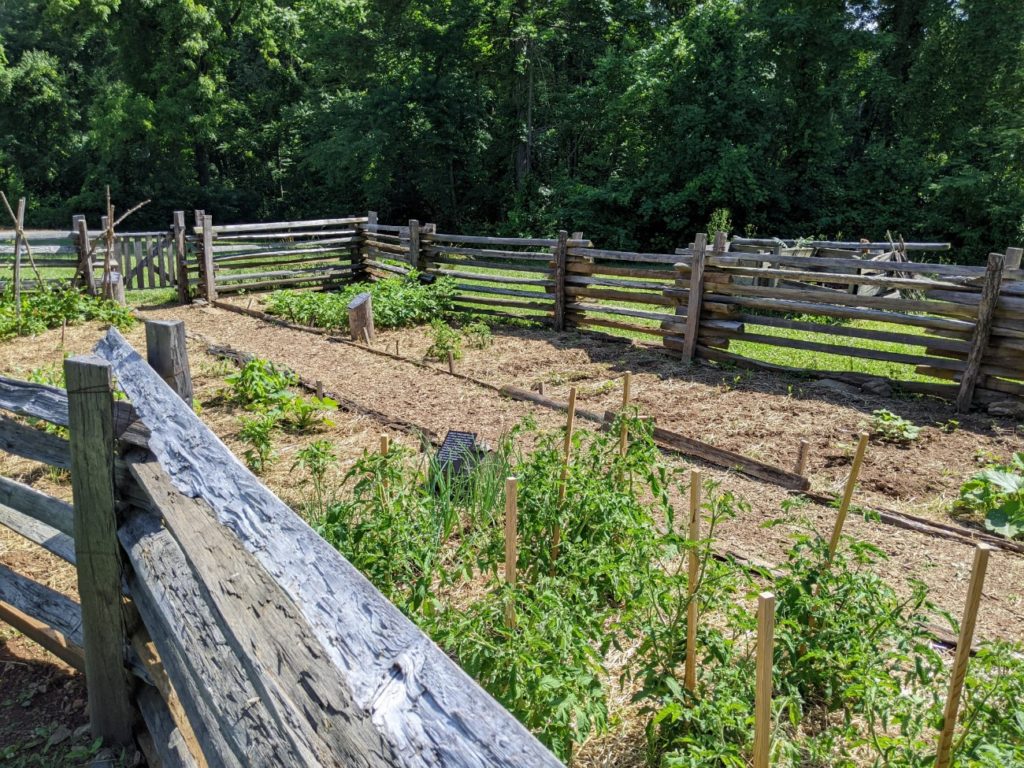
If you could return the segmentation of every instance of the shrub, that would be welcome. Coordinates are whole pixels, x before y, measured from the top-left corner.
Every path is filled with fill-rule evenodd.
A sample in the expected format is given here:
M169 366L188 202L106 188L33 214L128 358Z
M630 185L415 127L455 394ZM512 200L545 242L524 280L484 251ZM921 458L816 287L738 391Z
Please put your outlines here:
M984 515L985 526L990 530L1011 539L1024 537L1024 453L1015 453L1007 465L993 465L974 476L961 486L957 505L961 510Z
M459 333L442 320L435 319L431 321L431 330L432 342L425 353L425 357L432 360L445 361L450 353L453 358L458 360L462 358L461 338Z
M123 330L130 328L135 322L131 309L105 299L88 295L68 285L62 284L37 291L21 293L21 319L17 317L12 288L8 288L0 296L0 341L22 335L34 335L65 324L74 325L91 320L104 322Z
M445 277L429 282L422 282L417 272L412 272L407 275L392 277L374 282L349 284L340 292L274 291L267 299L266 311L300 324L330 329L344 329L348 327L347 305L358 293L371 292L375 326L383 329L413 326L450 315L453 310L455 289L453 280Z
M462 329L463 335L465 336L470 347L477 349L484 349L490 347L493 342L493 335L490 327L485 321L476 321L465 325Z

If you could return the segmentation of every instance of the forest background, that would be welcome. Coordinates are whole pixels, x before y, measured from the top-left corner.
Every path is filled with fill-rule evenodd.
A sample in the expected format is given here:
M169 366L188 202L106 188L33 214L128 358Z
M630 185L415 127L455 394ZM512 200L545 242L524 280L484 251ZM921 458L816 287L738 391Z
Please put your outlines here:
M293 0L0 0L0 190L29 197L29 225L65 227L76 212L98 219L107 183L124 205L152 197L154 203L133 216L133 226L165 227L174 208L205 208L221 222L340 215L373 208L389 223L415 217L454 231L547 234L558 228L583 231L602 247L668 249L690 242L695 231L729 226L736 234L883 238L887 229L906 238L950 239L957 260L975 262L1024 238L1024 3L1019 0L706 0Z

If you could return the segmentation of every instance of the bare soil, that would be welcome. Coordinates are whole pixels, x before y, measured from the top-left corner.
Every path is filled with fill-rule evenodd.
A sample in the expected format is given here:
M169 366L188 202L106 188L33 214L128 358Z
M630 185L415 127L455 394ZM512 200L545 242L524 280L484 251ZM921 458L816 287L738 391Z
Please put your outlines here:
M632 370L634 400L663 426L786 468L794 464L800 439L811 441L809 472L815 492L839 492L849 470L857 432L868 424L873 409L887 408L923 427L921 438L908 448L871 442L855 503L891 508L949 522L950 503L961 483L982 463L1024 449L1024 436L1016 424L974 414L957 416L949 404L930 398L886 399L805 379L727 369L708 364L686 365L655 348L583 334L496 328L492 347L480 350L465 347L457 371L497 386L511 384L528 388L544 381L547 395L564 400L570 386L578 386L580 406L597 411L619 407L621 373ZM563 417L447 374L447 365L432 363L433 371L315 334L275 326L214 307L170 307L144 310L144 317L185 319L194 381L203 419L240 455L239 412L220 396L224 376L233 367L206 354L206 344L223 344L282 363L354 403L442 435L449 429L466 429L491 442L529 414L545 428L560 428ZM26 744L34 728L51 723L75 733L86 722L82 677L8 628L0 628L0 681L4 691L32 690L36 680L46 680L45 689L12 719L0 710L0 746ZM880 574L904 589L912 578L927 582L940 609L960 614L973 554L967 546L852 516L845 532L882 548L890 557L876 566ZM781 515L781 503L792 495L783 489L677 456L670 459L681 468L698 468L750 503L750 512L720 527L720 549L771 562L782 559L791 528L760 525ZM298 450L313 439L330 439L341 460L341 473L365 450L374 450L380 433L414 446L418 439L371 417L339 412L335 425L314 436L285 435L275 443L279 456L263 479L285 500L298 508L309 494L291 465ZM998 550L993 556L977 631L979 639L1020 638L1024 624L1024 556ZM87 351L103 333L97 325L69 328L62 346L59 331L4 343L0 372L23 377L40 366L58 366L64 355ZM628 696L614 690L614 714L632 724L584 745L578 765L642 765L643 733L628 713ZM0 531L0 562L74 597L74 570L9 533ZM34 464L0 454L0 472L58 496L69 496L67 484ZM421 362L430 336L422 329L380 332L373 345ZM809 502L799 513L820 532L830 532L835 515L832 508ZM145 346L141 326L128 335L137 348ZM960 423L951 433L939 430L952 418Z

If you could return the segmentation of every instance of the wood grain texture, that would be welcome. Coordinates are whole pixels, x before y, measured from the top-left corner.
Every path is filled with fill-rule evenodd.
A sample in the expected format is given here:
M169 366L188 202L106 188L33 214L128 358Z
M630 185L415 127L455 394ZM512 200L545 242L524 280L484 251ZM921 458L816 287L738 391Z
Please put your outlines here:
M978 308L977 322L961 380L956 402L957 410L961 412L969 410L974 397L974 391L977 384L984 356L989 344L995 307L999 297L1006 257L1000 254L990 254L988 261L988 266Z
M0 618L69 664L80 670L84 670L84 660L81 609L79 604L62 594L31 580L0 564Z
M189 750L185 741L171 716L168 706L154 687L143 686L137 696L138 706L147 730L153 754L146 754L147 760L151 764L154 759L159 761L160 768L204 768L204 764L198 763ZM143 752L147 751L143 743Z
M116 532L117 522L115 509L113 388L110 364L95 355L83 355L64 360L64 371L67 384L75 545L85 647L91 729L94 736L114 744L131 744L134 710L126 666L127 640L126 622L121 603L122 566Z
M74 542L72 537L14 508L0 503L0 524L15 532L69 563L75 564Z
M147 362L182 399L191 407L193 402L193 387L187 349L185 325L181 320L147 320L145 321L147 354Z
M74 536L74 521L72 505L40 492L29 486L5 477L0 477L0 504L10 507L68 536Z
M243 467L217 437L183 404L113 328L97 349L113 366L115 372L152 431L150 447L178 490L188 497L202 497L215 511L218 522L227 527L298 607L333 666L346 671L356 715L367 718L395 758L393 766L553 766L559 763L512 717L471 680L340 555Z
M758 598L757 621L755 709L755 728L753 752L753 768L769 768L770 762L772 719L773 667L775 612L775 598L772 592L762 592Z

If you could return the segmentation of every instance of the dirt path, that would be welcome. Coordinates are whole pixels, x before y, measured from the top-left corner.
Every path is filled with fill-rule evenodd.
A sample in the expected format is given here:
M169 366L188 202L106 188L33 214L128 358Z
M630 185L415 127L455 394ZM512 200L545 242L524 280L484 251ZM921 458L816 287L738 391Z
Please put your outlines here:
M274 326L213 307L177 308L149 311L147 316L185 319L189 333L284 363L311 380L322 380L326 389L379 411L443 434L448 428L471 430L490 442L531 412L543 427L558 428L563 421L557 414L507 399L490 390L447 375L441 370L432 371L308 333ZM642 367L651 354L624 345L588 340L587 350L566 349L566 340L513 337L500 339L494 349L480 351L459 366L470 374L474 364L509 377L499 383L529 384L531 373L546 364L549 375L564 374L569 359L603 357L601 365L642 371L637 388L642 406L658 414L660 423L753 455L750 436L763 435L763 458L789 463L771 437L787 419L802 418L815 425L814 445L826 446L826 461L818 454L817 461L835 471L815 476L817 490L834 490L848 471L850 452L839 443L850 445L848 424L858 407L765 392L757 397L752 384L717 391L709 382L672 380ZM891 556L876 567L880 573L904 588L910 578L928 583L938 607L960 615L972 557L971 547L870 522L853 516L845 532L873 543ZM768 561L779 561L787 543L787 527L761 528L761 523L781 516L780 505L788 495L785 490L713 468L701 468L749 503L752 511L720 528L721 547ZM978 636L1019 638L1024 624L1024 556L997 551L990 566ZM799 512L822 533L830 531L835 511L810 503ZM744 445L730 445L722 436L722 402L732 394L730 434L749 433ZM877 482L902 473L901 466L885 463L884 458L869 465ZM414 337L409 332L383 336L381 342L390 346L397 337L403 354L415 354ZM586 407L613 406L617 396L607 390L585 402ZM988 446L985 434L961 429L962 440ZM664 407L690 398L688 409ZM967 454L951 465L957 467L974 460ZM537 346L547 343L547 355L539 355ZM781 396L791 402L780 405L774 401ZM700 370L697 375L711 379L711 374ZM713 372L720 384L723 373ZM680 457L679 466L690 466Z

